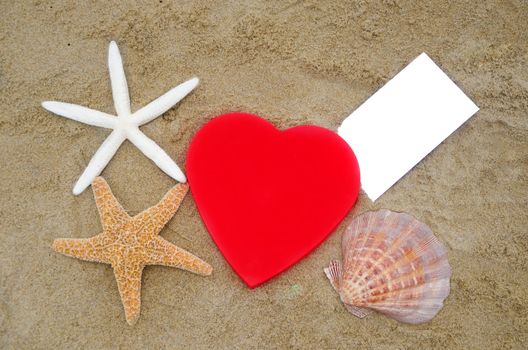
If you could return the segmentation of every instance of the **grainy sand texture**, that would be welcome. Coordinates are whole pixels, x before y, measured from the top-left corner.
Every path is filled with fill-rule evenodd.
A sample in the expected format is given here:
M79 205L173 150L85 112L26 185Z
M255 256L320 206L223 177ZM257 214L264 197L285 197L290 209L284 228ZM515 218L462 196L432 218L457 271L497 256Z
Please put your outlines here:
M92 348L183 349L369 349L524 349L528 347L528 51L528 3L522 0L472 1L149 1L112 3L105 1L1 1L0 9L0 349ZM201 77L201 85L177 106L141 129L184 167L187 148L198 128L215 115L235 110L259 114L282 128L303 124L315 124L335 130L342 120L421 52L425 51L482 109L374 204L362 192L355 208L329 238L316 251L282 275L254 290L249 290L231 270L208 235L190 194L161 236L208 261L215 269L211 277L201 277L175 268L149 266L144 271L141 316L134 328L127 325L111 267L72 259L53 252L50 246L56 237L89 237L102 231L91 191L72 196L72 186L109 131L57 117L39 107L42 100L62 100L114 113L106 62L108 41L117 40L124 60L134 110L194 75ZM342 231L354 215L377 207L408 212L428 224L447 247L453 273L451 291L443 309L431 322L416 326L404 325L377 313L361 321L346 311L321 270L333 258L339 257ZM156 203L175 183L127 141L102 173L125 208L133 215Z

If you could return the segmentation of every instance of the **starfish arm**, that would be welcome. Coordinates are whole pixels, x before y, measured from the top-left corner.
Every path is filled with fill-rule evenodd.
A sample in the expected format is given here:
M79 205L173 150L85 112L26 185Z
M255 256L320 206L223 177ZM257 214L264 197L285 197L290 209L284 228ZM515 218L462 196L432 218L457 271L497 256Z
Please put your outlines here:
M212 274L212 267L206 262L187 251L178 247L161 237L157 236L152 242L152 247L149 251L147 264L152 265L160 265L179 268L197 274L206 276Z
M127 136L130 141L159 167L163 171L168 175L178 181L184 183L187 181L183 172L164 150L153 141L136 128L134 128L127 131Z
M70 119L90 125L107 128L114 128L116 124L116 118L109 114L78 105L56 101L45 101L41 103L43 108L53 113L61 116Z
M125 223L130 220L130 216L126 212L114 196L107 182L103 178L98 176L94 180L92 183L92 188L98 210L104 230L112 229Z
M109 46L108 61L109 70L114 104L116 111L119 116L130 116L130 100L127 82L119 49L115 41L112 41Z
M139 126L148 123L161 115L171 108L180 101L194 89L199 84L199 79L195 77L173 88L147 105L133 113L131 120L135 124Z
M141 298L140 299L141 289L141 283L142 273L144 266L138 259L127 259L116 262L112 265L122 303L124 308L126 320L129 325L134 325L138 319L140 314Z
M110 264L110 261L106 253L104 238L102 234L90 238L82 239L55 239L52 246L53 250L67 256L77 258L82 260Z
M143 236L148 237L157 236L162 229L170 219L174 216L185 196L188 190L188 184L177 184L167 192L167 193L158 204L147 209L135 216L133 219L137 227L141 227L143 231Z
M120 130L114 130L106 139L93 156L88 165L80 177L74 187L73 192L76 196L82 192L88 187L95 177L99 175L106 166L118 149L119 147L126 138L126 136L124 132Z

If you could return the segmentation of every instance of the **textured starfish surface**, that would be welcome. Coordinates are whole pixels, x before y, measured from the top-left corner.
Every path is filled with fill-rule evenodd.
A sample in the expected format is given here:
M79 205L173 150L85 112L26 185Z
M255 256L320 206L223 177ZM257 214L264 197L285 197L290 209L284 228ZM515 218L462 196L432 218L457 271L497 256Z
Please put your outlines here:
M120 53L116 43L112 41L109 46L108 63L114 104L118 117L78 105L55 101L46 101L41 104L45 109L58 115L90 125L113 129L111 133L96 152L75 185L73 191L76 195L81 193L88 187L95 177L101 173L123 142L128 139L163 171L170 176L180 182L186 183L186 177L178 166L163 149L139 130L139 126L148 123L161 115L171 108L193 90L199 83L199 78L193 78L173 88L166 93L135 112L131 114L129 91Z
M54 251L83 260L110 264L113 269L124 308L127 322L132 325L137 321L140 313L140 296L142 271L146 265L161 265L175 267L202 275L211 275L212 267L201 259L169 242L158 235L161 230L172 217L179 207L188 190L188 184L178 184L171 189L158 204L144 211L133 217L129 216L114 196L105 180L101 177L96 177L92 184L93 191L103 228L103 232L93 237L85 239L56 239L53 244Z

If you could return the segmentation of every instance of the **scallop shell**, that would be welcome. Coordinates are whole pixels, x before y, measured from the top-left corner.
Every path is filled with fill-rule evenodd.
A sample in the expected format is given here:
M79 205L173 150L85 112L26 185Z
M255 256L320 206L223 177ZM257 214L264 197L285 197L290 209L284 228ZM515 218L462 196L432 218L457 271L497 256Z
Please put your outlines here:
M332 285L349 311L360 318L364 317L375 310L402 322L416 324L431 320L443 306L443 301L449 295L451 270L447 258L446 250L443 245L434 235L428 226L405 213L397 213L386 210L365 213L355 218L344 233L342 241L343 264L334 259L324 270Z

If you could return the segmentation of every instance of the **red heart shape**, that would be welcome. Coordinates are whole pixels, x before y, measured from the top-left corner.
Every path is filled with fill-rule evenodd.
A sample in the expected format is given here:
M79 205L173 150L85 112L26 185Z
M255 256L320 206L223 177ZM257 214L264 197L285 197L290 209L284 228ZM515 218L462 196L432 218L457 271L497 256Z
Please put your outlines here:
M262 118L244 113L232 113L215 117L198 131L190 145L186 161L189 184L200 214L213 239L228 262L244 282L252 289L285 270L297 262L318 246L333 230L353 206L357 198L360 184L359 167L355 156L348 144L334 132L317 126L299 126L281 131Z

